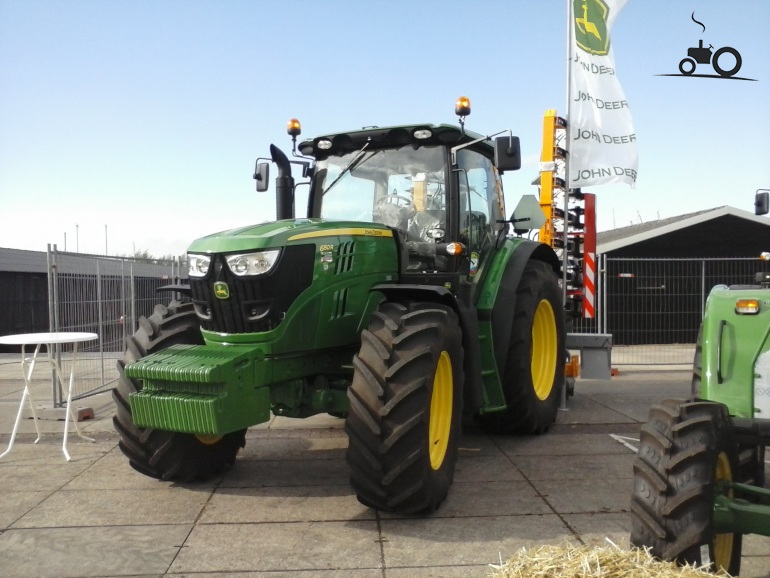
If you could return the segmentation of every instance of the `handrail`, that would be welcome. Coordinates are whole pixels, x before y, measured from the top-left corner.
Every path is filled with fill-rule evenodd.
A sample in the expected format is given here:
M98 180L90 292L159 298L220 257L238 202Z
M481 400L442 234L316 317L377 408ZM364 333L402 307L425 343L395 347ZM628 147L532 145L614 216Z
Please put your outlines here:
M717 349L716 353L717 359L717 384L723 384L722 369L722 343L723 329L727 324L726 320L722 319L719 324L718 334L717 341Z

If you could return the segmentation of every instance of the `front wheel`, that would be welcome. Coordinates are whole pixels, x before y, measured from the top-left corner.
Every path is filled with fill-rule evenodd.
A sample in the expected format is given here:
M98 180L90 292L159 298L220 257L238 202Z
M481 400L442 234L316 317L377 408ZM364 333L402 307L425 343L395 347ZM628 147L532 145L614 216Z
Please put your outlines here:
M142 317L139 321L139 328L133 336L126 339L126 350L123 361L118 364L119 376L117 386L112 395L117 408L112 422L120 437L119 446L134 469L148 476L164 480L187 481L210 478L222 471L234 462L237 453L245 444L245 429L220 436L198 436L191 434L138 427L133 424L130 403L130 394L141 390L141 381L128 378L124 370L125 365L176 344L203 344L198 320L191 303L172 302L169 306L157 305L153 314L148 318Z
M452 482L457 455L462 409L463 359L461 332L457 315L450 307L433 303L405 303L385 302L373 313L369 328L362 332L360 352L354 357L354 377L348 392L350 407L345 429L350 438L346 458L351 471L351 483L361 503L378 510L412 514L432 512L444 501Z
M687 402L676 400L667 400L650 408L649 421L641 428L640 447L634 465L634 483L631 504L632 521L631 544L640 547L649 547L652 554L661 559L703 566L737 575L739 571L742 546L742 535L734 533L715 534L712 519L717 481L734 481L738 472L737 447L726 406L712 402Z
M476 419L480 426L488 432L506 434L510 433L537 434L545 432L555 420L564 383L565 352L564 348L565 330L561 293L553 270L548 264L538 261L530 261L526 265L517 290L508 354L502 378L502 385L507 408L501 412L477 415Z
M696 62L691 58L685 58L679 62L679 69L682 74L688 76L693 74L696 68Z

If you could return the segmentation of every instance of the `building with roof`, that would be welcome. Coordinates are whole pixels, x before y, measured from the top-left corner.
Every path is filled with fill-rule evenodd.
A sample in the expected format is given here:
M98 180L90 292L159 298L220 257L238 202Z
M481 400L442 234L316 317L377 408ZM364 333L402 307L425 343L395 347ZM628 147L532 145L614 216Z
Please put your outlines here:
M770 219L728 206L720 207L597 233L597 253L617 257L723 258L742 257L755 257L763 251L770 251Z
M715 208L597 233L597 251L600 274L597 299L602 309L601 332L611 333L615 345L695 343L707 296L714 285L753 284L756 272L770 270L770 263L758 259L762 251L770 251L770 219L728 206Z

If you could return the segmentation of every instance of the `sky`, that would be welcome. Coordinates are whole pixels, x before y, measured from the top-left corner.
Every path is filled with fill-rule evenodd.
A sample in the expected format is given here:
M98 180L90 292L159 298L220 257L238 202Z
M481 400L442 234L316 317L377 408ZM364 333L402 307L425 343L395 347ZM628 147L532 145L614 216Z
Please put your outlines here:
M257 194L252 176L256 157L269 157L269 144L291 151L285 125L292 116L301 119L303 138L364 127L417 123L455 123L454 102L461 94L470 97L472 110L465 127L486 135L509 129L522 140L523 167L505 176L506 210L511 213L522 194L536 194L544 110L567 114L567 0L358 0L0 0L0 247L44 251L49 243L63 250L115 255L146 251L155 256L183 254L194 239L214 232L275 219L274 191ZM639 170L635 189L620 183L589 188L597 197L597 224L600 231L726 205L752 212L755 190L770 189L770 0L628 0L611 30L616 72L629 105L638 142ZM676 76L679 62L700 39L716 48L731 46L743 56L738 76L756 81ZM707 64L695 71L714 74Z

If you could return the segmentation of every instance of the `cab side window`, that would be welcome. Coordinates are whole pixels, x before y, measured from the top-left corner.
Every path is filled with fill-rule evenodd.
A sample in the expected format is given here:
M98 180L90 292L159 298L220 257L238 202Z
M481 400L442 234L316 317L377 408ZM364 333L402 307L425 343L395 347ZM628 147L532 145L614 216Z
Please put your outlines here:
M460 192L460 235L463 242L467 243L471 254L471 275L475 274L476 270L483 260L486 250L494 241L501 226L497 221L502 220L502 209L501 205L502 193L498 174L491 160L478 153L467 149L458 151L458 160Z

